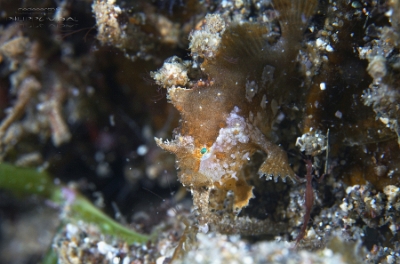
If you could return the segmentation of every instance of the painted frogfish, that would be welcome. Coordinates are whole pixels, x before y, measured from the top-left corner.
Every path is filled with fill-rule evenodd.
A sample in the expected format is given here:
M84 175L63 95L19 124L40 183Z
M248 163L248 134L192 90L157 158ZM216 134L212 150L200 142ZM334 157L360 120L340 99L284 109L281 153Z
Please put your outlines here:
M167 97L181 115L180 125L174 132L174 137L171 141L155 138L157 145L176 155L176 165L180 182L192 192L195 210L198 214L199 230L205 232L212 228L228 232L241 232L240 220L237 216L241 209L249 204L249 200L253 197L253 189L248 180L252 177L264 176L268 179L274 177L294 179L295 174L290 165L285 151L271 141L270 134L280 105L297 96L300 89L293 75L297 69L296 60L304 33L317 6L317 0L273 0L273 7L278 16L277 26L272 27L270 22L235 21L218 14L208 14L200 27L189 35L192 61L184 61L176 57L168 59L159 71L150 73L158 84L167 89L168 93ZM265 157L258 170L258 175L252 175L246 167L256 152L262 152ZM255 226L246 229L260 229Z

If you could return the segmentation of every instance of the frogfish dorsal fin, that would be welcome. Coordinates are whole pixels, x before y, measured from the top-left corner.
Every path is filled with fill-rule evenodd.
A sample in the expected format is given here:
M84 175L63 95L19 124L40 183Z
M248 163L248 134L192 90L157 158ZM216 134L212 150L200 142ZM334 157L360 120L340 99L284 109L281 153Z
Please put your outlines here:
M279 19L282 33L282 37L286 39L299 39L304 32L311 16L314 14L318 4L318 0L273 0L273 5L275 9L279 12Z

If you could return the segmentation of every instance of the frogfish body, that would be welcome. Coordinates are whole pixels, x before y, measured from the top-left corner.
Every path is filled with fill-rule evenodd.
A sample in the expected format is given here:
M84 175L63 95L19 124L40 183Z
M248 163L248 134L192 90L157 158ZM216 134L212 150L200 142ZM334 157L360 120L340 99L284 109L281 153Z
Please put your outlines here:
M297 89L291 77L296 68L296 57L300 48L301 41L309 19L316 10L317 0L274 0L273 5L279 14L280 35L271 31L265 23L255 22L228 22L219 14L207 15L202 28L190 33L192 61L182 61L175 57L166 61L161 69L151 74L157 83L167 88L169 100L181 114L180 127L175 130L174 140L168 141L156 138L156 143L162 148L176 155L176 165L180 182L192 191L195 206L198 211L200 227L219 222L219 216L213 212L223 209L223 205L229 195L233 197L230 210L236 214L248 204L253 195L253 187L247 181L251 177L245 169L255 152L263 152L266 156L258 170L259 176L289 178L293 179L295 175L288 161L286 153L269 138L272 126L275 121L278 107L296 94L292 91Z

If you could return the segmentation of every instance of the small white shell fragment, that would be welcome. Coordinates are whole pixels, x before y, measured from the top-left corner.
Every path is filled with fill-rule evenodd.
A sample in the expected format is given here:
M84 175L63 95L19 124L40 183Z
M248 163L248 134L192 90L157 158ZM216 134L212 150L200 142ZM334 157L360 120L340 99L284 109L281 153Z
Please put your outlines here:
M400 193L400 188L394 185L386 185L383 190L384 192L387 196L389 202L392 203L393 203Z
M156 264L163 264L166 258L166 256L162 256L160 257L156 260Z
M323 47L325 44L325 42L320 38L319 37L316 41L316 46L319 47Z
M203 224L205 225L199 225L199 231L205 234L208 233L209 229L209 228L208 224Z
M112 246L103 241L101 241L97 243L97 248L100 254L105 255L109 252L111 252L115 250Z

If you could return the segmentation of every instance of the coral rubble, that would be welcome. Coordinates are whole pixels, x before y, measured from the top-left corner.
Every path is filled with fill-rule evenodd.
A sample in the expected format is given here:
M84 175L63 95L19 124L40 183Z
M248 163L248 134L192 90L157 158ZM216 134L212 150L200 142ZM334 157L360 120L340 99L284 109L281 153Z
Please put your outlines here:
M41 188L32 188L32 184L9 180L0 171L0 232L0 251L5 252L11 247L21 252L15 263L42 256L52 242L52 256L60 263L210 263L219 262L242 263L399 263L400 192L399 57L400 4L398 0L320 0L141 0L27 1L1 1L0 48L0 161L33 168L25 171L50 170L56 186L70 185L56 203L40 199ZM75 209L72 202L78 190L87 197L86 205L101 207L124 226L145 234L140 241L153 237L148 243L130 245L126 236L109 236L107 223L93 222L90 212L76 222L69 218ZM33 194L34 204L26 214L14 211L16 189ZM23 228L27 216L35 217L35 226L61 222L61 228L46 235ZM14 252L0 257L0 262L12 263ZM50 205L53 213L40 216L43 204ZM44 240L31 250L36 238ZM13 233L13 227L22 231Z

